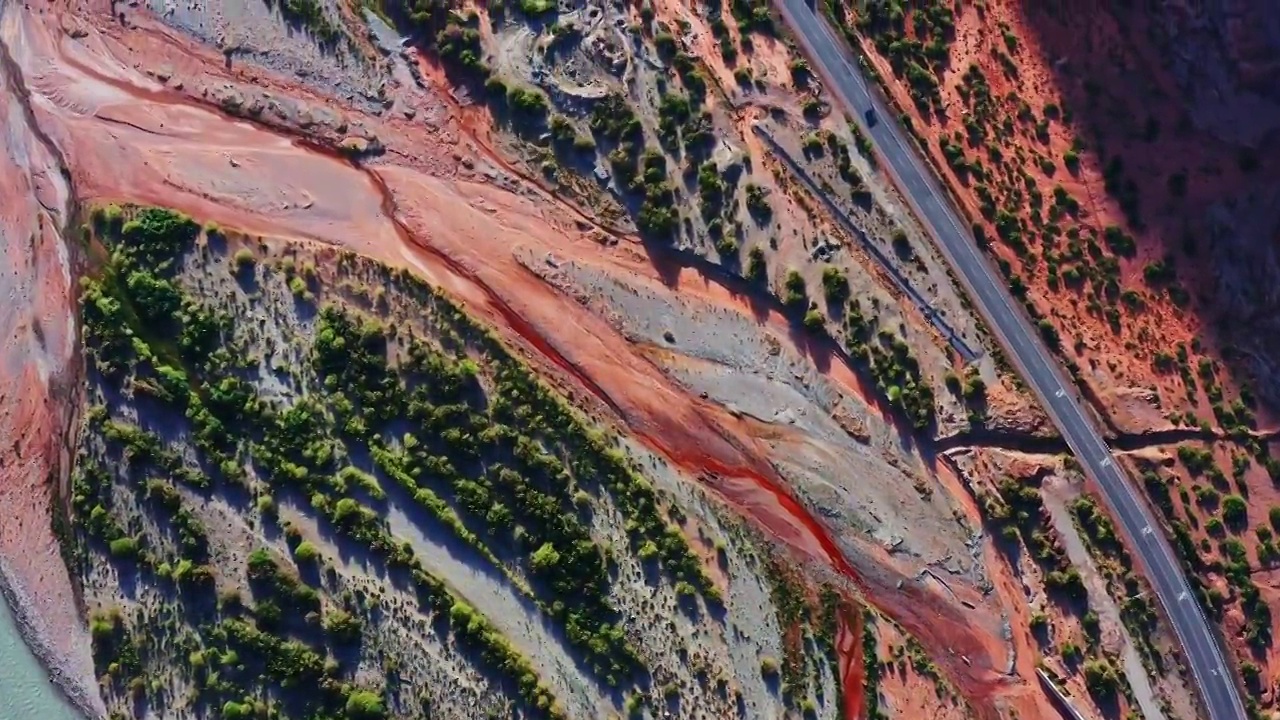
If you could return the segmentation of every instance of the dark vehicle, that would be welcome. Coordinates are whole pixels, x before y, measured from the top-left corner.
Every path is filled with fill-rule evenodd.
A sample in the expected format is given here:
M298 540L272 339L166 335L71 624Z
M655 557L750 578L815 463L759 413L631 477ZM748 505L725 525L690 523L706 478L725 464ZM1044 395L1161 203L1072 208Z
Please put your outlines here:
M877 115L874 108L867 110L864 115L866 123L869 128L875 127L877 123Z

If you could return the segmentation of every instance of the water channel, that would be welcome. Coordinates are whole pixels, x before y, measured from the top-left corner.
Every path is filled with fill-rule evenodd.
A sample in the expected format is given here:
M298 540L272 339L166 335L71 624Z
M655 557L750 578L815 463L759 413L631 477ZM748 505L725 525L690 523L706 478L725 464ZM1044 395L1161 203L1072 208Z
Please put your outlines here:
M21 637L14 615L6 602L0 597L0 720L83 720L82 716L76 711L49 679L48 673L32 653Z

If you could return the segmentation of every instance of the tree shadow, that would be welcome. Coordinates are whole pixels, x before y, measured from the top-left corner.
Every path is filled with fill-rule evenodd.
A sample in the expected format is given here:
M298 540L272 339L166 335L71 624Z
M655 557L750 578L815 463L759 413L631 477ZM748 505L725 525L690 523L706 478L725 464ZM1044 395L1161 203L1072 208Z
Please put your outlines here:
M261 290L261 281L258 274L256 262L237 267L233 265L233 270L236 281L242 292L249 296L254 296Z
M598 691L613 695L620 702L622 690L630 685L625 682L614 688L595 682L597 673L582 651L571 643L563 623L550 616L541 605L512 583L511 579L477 549L459 537L430 511L417 502L404 488L369 465L368 472L374 473L382 483L386 497L380 504L389 511L402 514L408 523L420 534L422 539L438 547L439 551L483 577L483 582L490 583L515 600L523 612L538 619L541 629L554 639L564 652L571 658L584 681L594 683ZM511 543L484 543L486 547L502 562L516 563L523 560L523 554ZM527 579L535 597L549 603L556 599L555 594L535 577ZM417 545L412 539L397 535L397 539ZM476 536L484 538L488 534L481 528ZM460 519L466 515L453 508ZM353 458L358 459L359 455L353 452ZM415 548L420 556L422 548ZM340 538L342 533L335 531Z
M314 518L321 539L337 549L339 560L346 564L360 567L383 579L390 581L401 590L411 587L407 572L394 572L383 556L347 534L322 513L316 512L312 509L310 499L303 490L292 487L276 487L273 492L280 506L290 506L299 513Z

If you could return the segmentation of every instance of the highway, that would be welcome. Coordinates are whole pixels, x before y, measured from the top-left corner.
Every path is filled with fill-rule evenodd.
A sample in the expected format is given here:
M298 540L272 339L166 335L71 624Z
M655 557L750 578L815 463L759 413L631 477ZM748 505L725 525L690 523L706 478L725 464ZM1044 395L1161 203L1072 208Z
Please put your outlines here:
M805 50L817 73L825 79L828 90L876 145L880 159L937 244L1026 382L1032 387L1086 472L1098 484L1109 508L1141 562L1179 640L1211 720L1245 720L1246 715L1233 674L1171 546L1139 492L1114 461L1086 406L1017 303L1011 299L1004 281L989 262L928 167L896 122L896 117L869 88L867 80L847 55L841 39L804 0L776 0L775 4ZM873 108L879 121L869 128L864 113Z

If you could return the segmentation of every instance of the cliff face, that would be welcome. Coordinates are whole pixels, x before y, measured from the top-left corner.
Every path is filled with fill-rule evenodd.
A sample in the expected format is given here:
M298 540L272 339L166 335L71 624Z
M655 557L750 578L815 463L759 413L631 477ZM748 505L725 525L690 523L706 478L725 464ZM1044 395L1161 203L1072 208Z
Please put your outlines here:
M1092 166L1083 176L1099 227L1114 222L1131 230L1143 246L1125 277L1136 290L1160 290L1143 281L1145 266L1162 259L1177 271L1174 281L1189 291L1186 303L1131 319L1136 325L1149 324L1148 337L1160 337L1167 348L1194 339L1233 366L1273 411L1280 399L1271 380L1280 365L1280 347L1272 347L1280 295L1272 288L1280 262L1275 247L1280 225L1280 39L1280 17L1266 0L1168 0L1158 3L1016 3L1009 21L1028 28L1027 38L1040 50L1017 59L1021 71L1035 75L1039 68L1072 113L1069 142L1081 142Z
M1168 42L1167 53L1170 68L1187 96L1187 108L1196 124L1223 141L1252 146L1262 143L1280 124L1280 18L1273 3L1262 0L1219 0L1208 2L1177 0L1164 3L1161 11L1153 14L1153 19L1162 20Z
M1212 272L1205 278L1204 291L1216 318L1231 331L1225 338L1232 349L1229 354L1241 361L1259 381L1255 383L1257 392L1274 407L1280 400L1280 392L1272 381L1280 375L1280 346L1276 339L1280 332L1280 290L1275 281L1280 272L1280 184L1270 180L1243 190L1239 196L1215 203L1207 212L1205 240Z
M1205 317L1229 329L1223 338L1227 356L1236 355L1257 379L1258 390L1274 404L1280 400L1271 381L1280 369L1280 347L1274 340L1280 330L1280 292L1274 282L1280 267L1276 241L1280 238L1280 178L1273 160L1280 140L1280 18L1273 3L1259 0L1219 0L1204 2L1166 2L1167 12L1160 13L1167 35L1163 47L1171 72L1184 94L1184 109L1197 130L1235 148L1237 165L1257 164L1236 187L1205 206L1199 220L1209 272L1202 278L1202 297L1211 312Z

